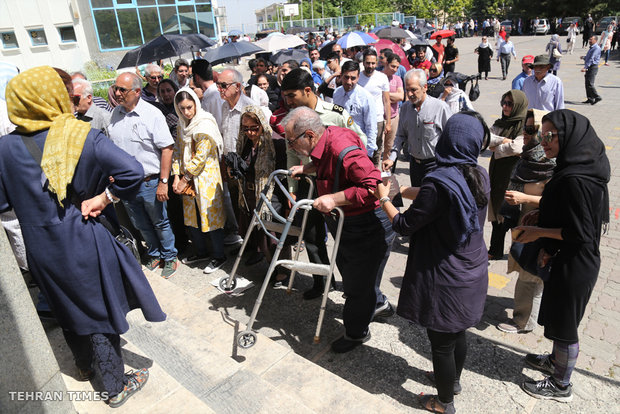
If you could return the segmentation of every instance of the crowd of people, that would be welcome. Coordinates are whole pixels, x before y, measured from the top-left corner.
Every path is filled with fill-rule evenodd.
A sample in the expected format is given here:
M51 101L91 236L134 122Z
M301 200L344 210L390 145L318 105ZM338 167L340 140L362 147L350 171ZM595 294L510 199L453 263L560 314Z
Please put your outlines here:
M0 141L0 209L13 237L21 230L25 248L15 250L21 268L28 269L41 292L38 308L50 311L62 328L83 381L99 374L112 407L120 406L148 380L148 369L123 374L119 335L129 329L124 314L139 306L149 321L166 319L137 261L100 222L102 216L131 229L142 243L143 266L167 279L174 276L180 263L203 266L207 275L226 264L226 247L240 244L262 193L269 197L279 215L291 208L280 188L265 186L274 169L290 169L292 177L282 183L294 198L305 198L310 190L298 174L316 176L313 210L309 213L304 240L310 262L329 264L325 238L337 228L329 212L340 206L346 216L336 262L343 280L345 334L330 345L335 353L347 353L370 339L370 322L396 314L427 329L434 371L427 374L439 392L420 401L428 411L453 413L467 351L465 331L481 320L488 286L488 263L505 257L505 236L510 230L514 246L535 246L538 269L554 263L545 283L511 248L508 268L519 272L513 318L497 326L506 333L529 333L539 322L554 346L551 355L527 355L524 363L548 375L543 380L523 382L522 389L534 397L567 401L572 398L571 377L579 351L578 329L600 268L599 241L608 218L610 169L604 146L586 117L564 108L563 83L557 75L563 48L554 36L542 54L522 57L522 71L500 98L501 117L489 128L460 84L455 36L407 49L360 47L344 49L337 43L322 51L323 38L311 36L307 43L308 57L275 65L265 55L249 60L250 78L231 66L218 73L205 59L177 60L167 79L160 65L148 64L143 73L122 72L110 88L108 100L96 97L85 75L42 66L11 74L3 84L0 106L7 114ZM380 291L381 279L397 233L409 237L409 253L397 307ZM401 151L408 162L410 184L393 190L414 202L400 213L383 177L394 173ZM597 36L592 36L583 67L589 105L601 101L593 85L601 53ZM276 245L258 228L248 237L246 265L272 259ZM508 78L510 61L518 56L509 34L499 28L494 54L501 63L502 81ZM485 33L478 48L478 77L487 79L494 51ZM312 287L302 294L307 301L322 296L326 277L314 274ZM456 37L476 34L476 22L460 22ZM273 285L286 284L288 270L277 268L272 277ZM493 153L488 171L478 164L480 153L487 148ZM482 233L487 216L493 229L488 250ZM281 258L290 257L290 246L285 246ZM50 93L39 95L41 85ZM269 220L269 211L258 212Z

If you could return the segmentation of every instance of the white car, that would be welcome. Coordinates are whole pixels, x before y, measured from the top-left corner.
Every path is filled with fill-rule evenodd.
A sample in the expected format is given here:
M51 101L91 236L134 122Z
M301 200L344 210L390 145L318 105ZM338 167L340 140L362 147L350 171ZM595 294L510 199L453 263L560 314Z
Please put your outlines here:
M548 19L542 18L543 19L538 19L538 23L535 28L535 33L536 35L541 34L545 35L549 32L550 28L549 22Z

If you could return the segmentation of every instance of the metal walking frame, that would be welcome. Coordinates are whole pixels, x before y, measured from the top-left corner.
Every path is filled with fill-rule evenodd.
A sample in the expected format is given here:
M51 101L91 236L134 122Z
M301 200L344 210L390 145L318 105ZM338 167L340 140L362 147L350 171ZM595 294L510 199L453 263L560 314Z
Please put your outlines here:
M296 272L300 271L311 274L326 276L326 282L313 343L320 343L320 333L326 308L327 299L330 288L344 220L344 215L341 209L337 207L334 209L338 214L337 230L334 239L334 244L329 265L311 263L298 260L306 227L307 217L314 201L311 197L314 190L314 183L310 177L303 176L309 183L308 198L296 201L277 177L290 177L291 173L289 170L276 170L270 174L266 188L261 193L243 242L229 276L220 278L219 287L226 293L230 293L236 288L236 273L242 256L251 234L255 227L260 226L267 236L278 242L277 246L254 306L250 319L245 330L237 334L236 341L241 348L250 348L256 343L257 337L253 327L264 296L274 270L279 265L291 270L291 274L287 290L290 295ZM265 193L277 184L292 205L289 215L286 219L276 212L270 200ZM290 260L286 259L278 260L288 236L297 236L297 240L294 259ZM301 227L293 226L294 219L299 210L304 210ZM267 208L273 217L273 222L263 219L260 214ZM282 234L279 239L269 231Z

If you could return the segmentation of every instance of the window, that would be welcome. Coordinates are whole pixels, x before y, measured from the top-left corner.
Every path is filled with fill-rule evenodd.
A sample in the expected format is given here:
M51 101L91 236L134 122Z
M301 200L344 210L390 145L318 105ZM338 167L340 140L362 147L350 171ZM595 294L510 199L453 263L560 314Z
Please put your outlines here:
M44 46L48 44L47 41L45 33L43 28L36 28L38 29L34 29L28 30L28 31L31 41L32 46Z
M69 43L76 42L77 40L75 32L73 26L68 26L64 27L58 27L58 31L60 36L61 43Z
M93 12L100 43L102 49L113 49L122 47L116 17L114 10L97 10Z
M2 40L2 44L4 49L12 49L19 48L19 46L14 32L3 32L2 34L1 32Z
M131 46L138 46L143 44L136 9L126 9L124 10L118 10L117 14L124 46L126 47Z

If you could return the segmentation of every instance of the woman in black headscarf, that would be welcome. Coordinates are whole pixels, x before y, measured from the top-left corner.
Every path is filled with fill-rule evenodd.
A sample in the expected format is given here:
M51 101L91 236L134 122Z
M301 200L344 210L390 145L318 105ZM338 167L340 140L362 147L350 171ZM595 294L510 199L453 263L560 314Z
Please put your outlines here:
M446 124L436 147L437 168L426 176L419 188L410 187L402 192L414 195L415 200L406 212L399 213L387 196L389 188L380 183L375 194L390 219L395 232L411 236L410 248L397 310L399 315L426 328L431 345L434 372L426 375L436 383L438 396L424 396L420 403L431 412L455 413L453 397L461 391L460 378L467 351L465 330L479 322L482 316L488 285L488 265L483 230L489 191L489 181L486 171L477 162L484 141L488 140L489 131L477 113L464 112L453 115Z
M513 89L503 94L500 103L502 111L502 117L496 121L491 128L491 140L489 148L493 153L489 167L489 174L491 182L491 192L488 213L488 217L492 224L492 232L488 255L489 260L499 260L503 258L504 252L504 240L507 229L503 224L503 219L499 213L512 172L519 158L523 145L523 129L527 115L528 99L522 91Z
M522 384L524 391L535 397L569 402L572 398L571 376L579 351L578 327L597 279L600 266L599 244L602 231L609 223L609 198L607 184L610 178L610 164L605 152L605 146L598 137L587 118L571 110L557 110L543 117L542 132L542 144L547 158L556 158L557 165L551 179L546 185L540 201L540 209L524 217L524 226L516 228L523 231L516 241L527 243L542 238L539 256L539 266L544 266L552 259L552 266L549 279L545 283L538 321L544 328L544 336L553 341L553 353L544 355L528 354L524 361L530 366L551 376L539 381L527 381Z

